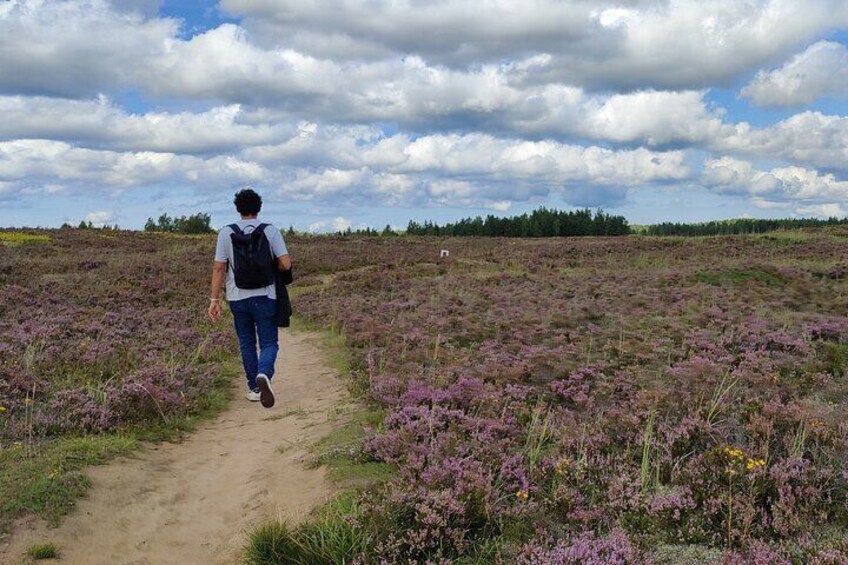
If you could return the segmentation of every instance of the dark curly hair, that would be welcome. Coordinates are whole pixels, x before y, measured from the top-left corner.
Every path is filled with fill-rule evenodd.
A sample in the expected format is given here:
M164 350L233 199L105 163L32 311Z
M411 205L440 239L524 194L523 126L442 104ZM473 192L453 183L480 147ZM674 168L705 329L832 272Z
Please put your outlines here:
M262 200L260 196L253 190L249 188L246 188L235 194L234 204L238 212L243 216L253 216L258 214L261 210Z

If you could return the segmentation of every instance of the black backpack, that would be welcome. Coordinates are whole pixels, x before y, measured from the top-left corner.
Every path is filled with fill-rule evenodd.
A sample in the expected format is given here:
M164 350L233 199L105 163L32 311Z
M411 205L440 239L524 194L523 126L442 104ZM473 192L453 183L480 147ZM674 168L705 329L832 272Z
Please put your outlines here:
M264 232L265 227L269 224L262 223L249 234L245 234L236 223L229 226L234 231L231 235L233 254L233 269L236 287L243 289L255 289L267 287L274 283L275 276L274 272L273 257L268 239Z

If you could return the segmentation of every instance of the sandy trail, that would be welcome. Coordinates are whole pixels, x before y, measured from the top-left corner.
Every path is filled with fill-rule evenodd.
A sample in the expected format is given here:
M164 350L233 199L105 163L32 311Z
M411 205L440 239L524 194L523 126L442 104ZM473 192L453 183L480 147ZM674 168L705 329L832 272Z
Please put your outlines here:
M250 528L275 516L295 521L328 497L331 490L322 469L307 469L303 463L309 444L332 430L329 412L341 399L342 388L335 371L328 367L319 346L320 336L312 332L280 333L280 352L273 382L278 404L270 410L243 399L244 378L233 379L238 392L230 407L215 420L202 425L182 443L149 445L139 454L88 470L94 487L57 529L52 529L33 519L17 524L10 538L0 545L0 563L25 563L24 553L31 543L53 542L59 547L62 563L89 565L235 564Z

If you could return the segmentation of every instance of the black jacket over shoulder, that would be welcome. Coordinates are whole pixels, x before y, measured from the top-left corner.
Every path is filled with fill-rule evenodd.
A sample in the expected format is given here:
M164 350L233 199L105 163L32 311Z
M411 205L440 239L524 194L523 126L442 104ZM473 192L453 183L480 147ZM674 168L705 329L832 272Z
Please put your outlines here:
M289 327L292 313L292 305L288 294L287 287L293 280L293 275L291 268L285 271L275 270L275 280L277 319L277 327Z

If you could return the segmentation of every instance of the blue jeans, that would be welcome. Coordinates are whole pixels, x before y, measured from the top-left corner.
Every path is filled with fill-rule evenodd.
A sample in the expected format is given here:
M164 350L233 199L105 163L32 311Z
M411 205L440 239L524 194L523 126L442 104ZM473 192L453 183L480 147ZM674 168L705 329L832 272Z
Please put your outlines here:
M272 379L274 372L274 366L278 350L278 329L276 323L276 301L265 296L258 296L229 302L239 343L244 369L250 390L257 390L256 377L260 372ZM259 341L259 353L257 356L257 334Z

